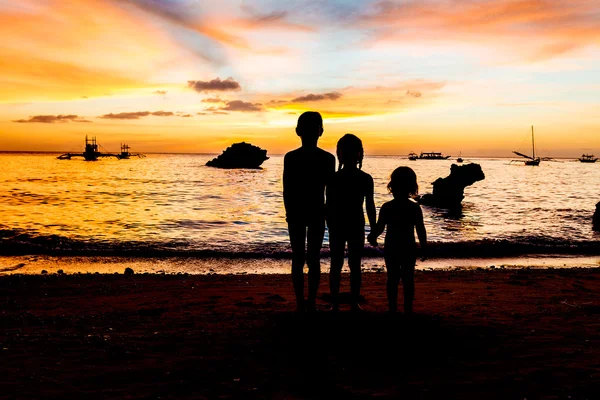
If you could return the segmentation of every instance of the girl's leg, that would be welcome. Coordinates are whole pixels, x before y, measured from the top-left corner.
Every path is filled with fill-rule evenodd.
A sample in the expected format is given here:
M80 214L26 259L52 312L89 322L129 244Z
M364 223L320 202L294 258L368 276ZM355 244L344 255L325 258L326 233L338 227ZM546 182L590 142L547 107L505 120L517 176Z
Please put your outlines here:
M389 306L388 310L391 312L397 312L398 294L398 287L400 279L400 266L398 262L392 257L387 257L386 255L385 260L387 272L387 285L386 287Z
M331 262L329 278L330 292L332 299L332 310L338 311L339 307L339 292L341 277L341 272L344 261L344 257L345 241L343 236L338 232L332 231L330 230L329 240L330 244L330 250Z
M361 282L361 263L365 240L365 236L364 229L360 229L360 231L354 232L348 241L348 258L350 273L352 304L353 310L361 310L359 305Z
M401 268L401 273L403 285L404 299L404 310L406 314L413 314L413 303L415 290L414 279L415 261L416 260L412 259L404 262Z

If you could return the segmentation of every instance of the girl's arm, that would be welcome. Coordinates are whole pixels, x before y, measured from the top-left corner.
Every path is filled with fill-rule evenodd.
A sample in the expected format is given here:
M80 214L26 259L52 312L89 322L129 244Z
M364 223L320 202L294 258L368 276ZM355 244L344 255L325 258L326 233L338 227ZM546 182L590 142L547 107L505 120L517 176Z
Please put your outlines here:
M368 182L366 198L366 211L370 226L372 231L376 224L376 209L374 201L374 184L372 176L368 176Z
M417 203L416 208L416 221L415 226L420 245L422 252L422 261L426 259L427 239L427 235L423 219L423 215L421 207Z

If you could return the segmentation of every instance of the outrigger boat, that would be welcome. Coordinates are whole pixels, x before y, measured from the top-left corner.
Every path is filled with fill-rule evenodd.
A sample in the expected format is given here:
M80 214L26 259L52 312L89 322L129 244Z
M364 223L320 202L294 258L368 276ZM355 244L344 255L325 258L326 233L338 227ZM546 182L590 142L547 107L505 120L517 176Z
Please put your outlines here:
M424 160L445 160L450 158L451 156L449 155L445 156L438 152L421 152L419 156L418 156L414 153L410 153L409 156L409 160L423 159Z
M121 153L117 155L117 158L122 159L128 159L132 157L144 158L147 157L143 154L139 153L133 153L129 152L130 146L124 143L122 144L121 145Z
M129 152L130 147L126 144L121 144L121 153L116 154L114 153L104 153L99 151L99 145L97 144L96 137L89 138L86 134L85 143L85 149L83 153L66 153L56 157L60 160L69 160L75 157L83 157L85 161L96 161L100 158L114 157L118 159L128 159L132 157L144 158L146 155L139 153L133 153Z
M533 126L531 126L532 149L532 156L529 156L525 154L515 151L513 151L513 153L526 159L527 160L513 160L513 162L522 161L525 165L530 166L539 166L541 160L538 156L536 159L535 154L534 133Z
M582 155L579 159L580 162L587 163L594 163L599 159L596 157L592 154L582 154Z

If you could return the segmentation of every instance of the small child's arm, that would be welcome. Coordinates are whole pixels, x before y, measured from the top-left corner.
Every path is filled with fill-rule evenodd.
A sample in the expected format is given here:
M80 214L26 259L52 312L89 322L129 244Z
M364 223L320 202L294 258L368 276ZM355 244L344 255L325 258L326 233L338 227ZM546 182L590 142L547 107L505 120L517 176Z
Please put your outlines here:
M369 243L373 246L378 246L377 240L378 236L382 234L385 228L386 222L386 209L385 205L381 207L379 214L379 218L376 223L374 227L372 225L372 229L368 237Z
M421 261L424 261L427 257L427 235L426 230L424 224L422 211L420 206L416 205L417 214L416 217L416 222L415 226L420 245L422 253Z

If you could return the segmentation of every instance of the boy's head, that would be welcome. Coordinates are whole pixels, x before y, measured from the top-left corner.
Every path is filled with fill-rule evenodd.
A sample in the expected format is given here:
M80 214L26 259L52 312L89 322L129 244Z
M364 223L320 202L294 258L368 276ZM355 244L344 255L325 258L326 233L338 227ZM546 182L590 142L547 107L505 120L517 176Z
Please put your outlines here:
M296 130L297 135L301 137L303 141L307 140L316 142L323 132L323 121L321 115L317 112L311 111L307 111L300 115L298 119Z
M418 187L416 174L410 167L402 166L395 169L391 175L390 180L387 186L389 192L393 194L394 198L405 198L415 196L418 194Z

